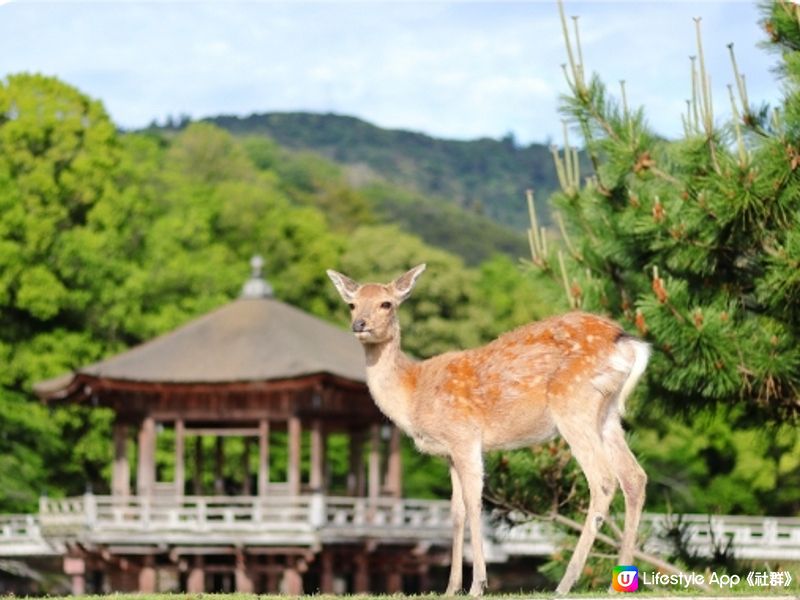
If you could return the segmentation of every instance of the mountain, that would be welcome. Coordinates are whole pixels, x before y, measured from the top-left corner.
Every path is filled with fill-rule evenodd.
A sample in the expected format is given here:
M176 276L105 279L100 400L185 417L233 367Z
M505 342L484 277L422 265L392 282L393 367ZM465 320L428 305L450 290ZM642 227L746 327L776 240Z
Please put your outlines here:
M221 116L204 119L239 136L267 135L286 148L315 152L347 167L350 180L356 185L366 185L382 179L443 203L454 205L520 231L528 227L527 209L524 197L525 189L535 189L540 217L544 224L550 223L546 199L559 186L549 149L543 145L517 146L510 136L501 140L485 138L471 141L444 140L409 131L383 129L357 118L332 114L292 112L255 114L246 117Z

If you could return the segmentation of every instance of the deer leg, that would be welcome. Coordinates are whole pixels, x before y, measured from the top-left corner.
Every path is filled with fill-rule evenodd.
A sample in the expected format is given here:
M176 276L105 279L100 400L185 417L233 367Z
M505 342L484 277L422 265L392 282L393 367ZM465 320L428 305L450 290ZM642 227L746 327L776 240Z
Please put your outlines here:
M461 484L466 512L466 516L469 522L470 537L473 556L472 582L469 593L473 596L481 596L487 584L486 569L483 547L482 524L481 518L483 478L483 460L480 442L470 443L462 452L453 453L452 460Z
M449 580L445 595L452 596L460 592L462 587L463 565L463 550L466 512L461 482L451 460L450 469L451 481L452 485L451 512L453 523L453 535L451 565Z
M587 427L582 423L573 423L565 424L559 423L559 430L570 446L573 455L586 476L590 492L590 502L587 517L565 573L555 591L562 595L568 593L581 574L590 550L605 518L616 488L616 482L613 471L605 455L603 444L598 431L591 426Z
M623 534L620 546L618 565L628 565L632 564L637 532L645 500L645 492L647 477L645 472L639 464L626 443L624 433L618 419L610 416L603 429L603 439L606 453L623 492L625 503L625 518Z

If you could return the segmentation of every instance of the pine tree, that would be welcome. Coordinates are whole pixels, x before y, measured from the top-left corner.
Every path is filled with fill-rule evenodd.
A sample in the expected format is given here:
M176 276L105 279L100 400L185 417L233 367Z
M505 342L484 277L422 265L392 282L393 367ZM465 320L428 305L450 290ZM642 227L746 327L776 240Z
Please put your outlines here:
M786 0L762 6L769 47L780 52L784 95L780 108L753 107L748 100L745 76L738 71L733 46L729 45L733 84L729 88L731 118L723 124L715 118L702 44L701 25L697 19L697 54L690 62L691 94L683 120L684 136L677 140L665 140L648 128L643 109L630 110L622 81L620 100L614 99L597 74L586 80L576 18L572 35L561 12L569 59L564 68L570 91L563 99L565 142L563 151L553 150L562 189L552 199L561 214L555 218L562 232L563 250L548 249L546 233L537 226L533 209L530 237L534 265L564 282L572 306L610 314L653 343L654 351L648 379L653 397L665 399L665 406L678 411L718 405L744 407L744 414L768 419L800 416L800 7ZM576 150L566 139L568 126L578 126L594 172L582 182Z
M779 108L753 107L730 45L733 85L729 87L730 121L715 119L698 20L696 56L689 62L691 96L683 119L684 135L678 140L665 140L648 127L643 109L630 109L623 84L616 100L596 74L587 79L575 20L571 28L561 14L568 61L564 68L570 91L563 99L565 148L553 151L561 189L551 199L560 240L538 225L531 192L528 199L531 221L529 237L534 268L562 282L570 307L605 313L651 342L655 351L647 375L647 402L633 402L631 445L648 473L648 511L795 514L800 440L795 426L800 410L800 9L786 0L763 6L769 47L781 51L785 94ZM493 455L488 458L488 498L500 516L551 520L560 525L585 520L587 489L565 445L551 442L541 452ZM613 559L590 559L581 587L606 587ZM577 127L591 164L591 175L582 179L578 152L566 136ZM571 544L539 571L556 581L563 572ZM684 568L705 569L678 547L667 559ZM717 573L741 567L724 561L713 565ZM612 524L622 508L619 494L610 512ZM655 404L675 414L665 420ZM764 429L764 421L789 421ZM610 526L603 531L615 539L617 528Z

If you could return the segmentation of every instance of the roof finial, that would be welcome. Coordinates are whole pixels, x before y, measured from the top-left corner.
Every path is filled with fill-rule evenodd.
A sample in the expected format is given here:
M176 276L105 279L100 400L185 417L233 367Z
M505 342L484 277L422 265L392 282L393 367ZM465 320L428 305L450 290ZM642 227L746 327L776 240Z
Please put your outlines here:
M252 271L250 279L243 285L241 297L248 299L268 298L273 296L273 288L262 276L262 271L264 264L264 259L259 255L254 255L250 261Z
M250 263L252 270L251 274L252 278L260 278L264 264L264 260L260 255L256 254L251 258Z

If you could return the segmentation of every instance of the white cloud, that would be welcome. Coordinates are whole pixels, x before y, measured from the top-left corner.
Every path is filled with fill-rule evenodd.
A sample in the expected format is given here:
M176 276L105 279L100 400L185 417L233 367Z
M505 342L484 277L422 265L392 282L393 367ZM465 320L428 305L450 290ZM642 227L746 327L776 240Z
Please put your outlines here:
M188 113L193 116L275 110L318 110L354 114L391 127L405 127L453 137L498 136L513 130L520 140L559 138L561 126L556 99L566 88L560 66L566 59L554 3L529 2L493 3L469 2L337 2L93 4L76 2L67 4L12 3L4 6L0 26L0 74L26 70L54 74L103 100L118 123L131 128L170 114ZM581 14L581 35L588 69L598 71L615 92L620 78L626 79L631 104L647 106L650 120L659 131L675 135L680 132L680 113L689 90L688 55L695 53L692 16L702 13L707 60L721 112L728 107L724 84L731 81L726 42L735 41L740 65L747 74L753 100L774 99L778 89L767 69L772 60L753 46L761 36L756 25L757 12L750 4L661 2L631 3L585 2L567 4L567 14Z

